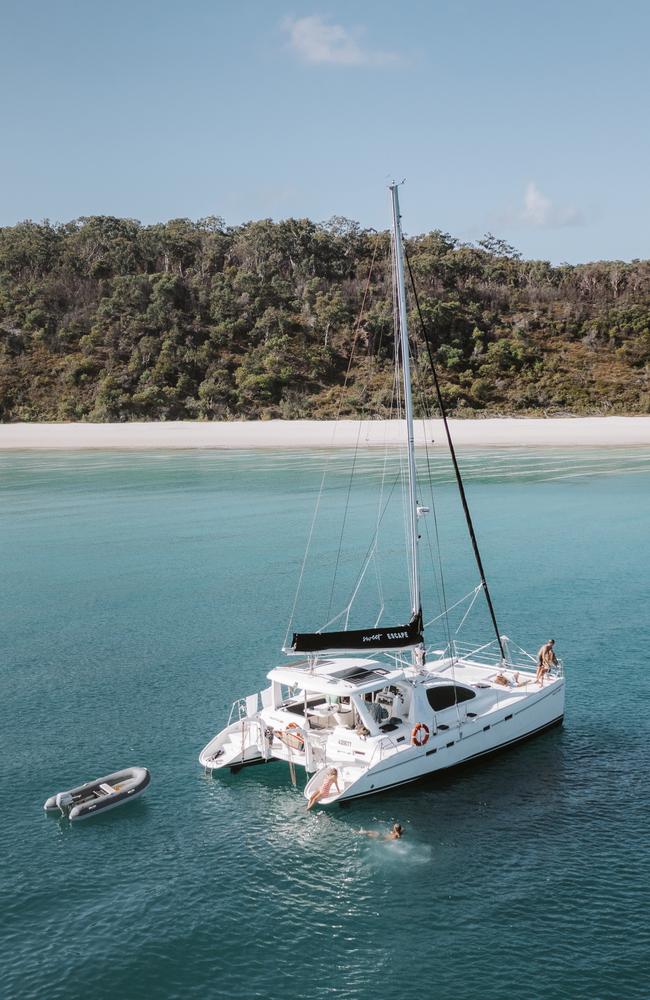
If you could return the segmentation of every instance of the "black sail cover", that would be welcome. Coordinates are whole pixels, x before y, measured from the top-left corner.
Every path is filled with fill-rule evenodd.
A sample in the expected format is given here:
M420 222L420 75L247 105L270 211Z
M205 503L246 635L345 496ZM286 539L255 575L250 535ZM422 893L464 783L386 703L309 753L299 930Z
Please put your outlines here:
M423 640L422 610L413 616L408 624L389 627L378 627L365 629L317 633L294 633L291 646L292 652L307 653L334 650L359 651L409 647L421 644Z

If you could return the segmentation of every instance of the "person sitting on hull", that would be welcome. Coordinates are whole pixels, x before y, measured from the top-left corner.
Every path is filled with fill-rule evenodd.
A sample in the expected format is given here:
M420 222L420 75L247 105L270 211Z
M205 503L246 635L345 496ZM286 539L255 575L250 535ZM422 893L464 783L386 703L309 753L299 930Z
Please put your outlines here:
M338 782L338 772L336 767L331 767L327 772L321 786L312 793L308 801L307 808L310 811L316 803L322 799L328 797L331 793L332 786L335 786L337 793L341 792Z
M538 651L537 673L535 678L536 682L543 686L544 677L550 673L552 666L557 666L557 660L554 649L555 640L551 639L544 644Z

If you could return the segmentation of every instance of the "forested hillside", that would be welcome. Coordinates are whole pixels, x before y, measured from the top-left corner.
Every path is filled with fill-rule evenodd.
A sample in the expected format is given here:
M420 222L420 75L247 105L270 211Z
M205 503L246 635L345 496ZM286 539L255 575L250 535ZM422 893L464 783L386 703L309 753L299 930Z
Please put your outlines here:
M390 304L389 237L339 218L322 225L305 220L259 221L227 229L219 218L144 226L130 219L88 217L63 225L24 223L0 230L0 421L126 421L131 420L332 417L337 411L354 340L355 346L341 408L342 415L382 415L391 404L392 308ZM650 261L605 262L574 266L522 260L512 248L490 235L473 247L437 231L410 239L407 246L450 411L455 415L650 413ZM416 382L425 393L431 386L423 363Z

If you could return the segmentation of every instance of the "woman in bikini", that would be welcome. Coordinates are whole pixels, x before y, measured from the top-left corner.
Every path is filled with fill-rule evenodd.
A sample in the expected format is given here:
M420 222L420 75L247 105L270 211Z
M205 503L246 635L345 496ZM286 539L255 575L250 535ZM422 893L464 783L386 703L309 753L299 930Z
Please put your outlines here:
M312 809L315 804L320 800L330 795L332 786L336 786L336 790L340 795L340 789L338 783L338 773L336 768L330 768L325 777L321 786L310 796L307 806L308 810Z

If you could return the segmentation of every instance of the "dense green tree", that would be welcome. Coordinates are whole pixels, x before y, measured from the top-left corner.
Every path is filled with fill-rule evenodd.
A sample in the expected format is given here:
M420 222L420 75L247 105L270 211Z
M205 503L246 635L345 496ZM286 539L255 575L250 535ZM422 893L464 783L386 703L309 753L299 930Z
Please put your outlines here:
M131 219L92 215L64 224L26 222L0 230L0 420L70 420L213 419L388 414L395 401L392 361L394 346L389 237L339 217L320 224L305 219L261 220L230 228L218 217L145 226ZM524 261L512 246L490 233L473 246L439 230L409 238L406 251L418 286L420 303L447 405L452 413L650 412L650 261L604 262L554 267L544 261ZM433 388L416 312L412 312L417 407L424 412L432 408Z

